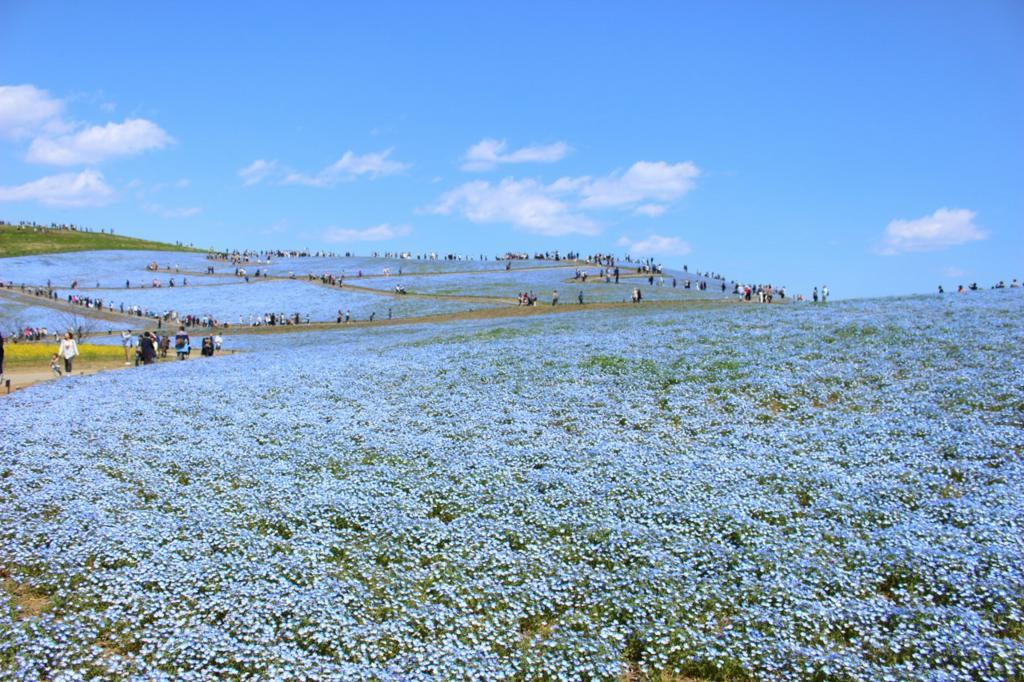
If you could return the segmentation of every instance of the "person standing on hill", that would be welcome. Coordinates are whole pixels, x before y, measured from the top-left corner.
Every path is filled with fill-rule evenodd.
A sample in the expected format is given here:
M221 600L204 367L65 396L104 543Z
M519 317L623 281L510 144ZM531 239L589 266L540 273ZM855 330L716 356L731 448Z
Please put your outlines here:
M821 293L821 302L824 303L828 300L827 299L829 292L827 285L823 285Z
M125 366L130 364L129 354L132 344L132 336L130 331L127 329L121 332L121 340L124 351L125 361Z
M3 375L4 349L4 339L1 331L0 334L0 381L2 381Z
M557 291L558 290L553 290L552 295L552 301L551 305L554 306L558 304L559 299L559 295Z
M65 374L70 375L72 371L72 361L79 353L76 341L73 336L72 332L68 331L64 336L59 345L58 350L58 355L63 359Z

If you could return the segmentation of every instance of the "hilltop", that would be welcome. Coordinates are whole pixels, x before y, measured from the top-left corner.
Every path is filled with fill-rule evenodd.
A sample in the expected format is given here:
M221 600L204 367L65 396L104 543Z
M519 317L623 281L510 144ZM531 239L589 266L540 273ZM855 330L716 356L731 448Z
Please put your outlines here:
M36 225L15 225L0 223L0 257L8 257L79 251L102 250L139 250L184 251L198 252L203 250L188 246L148 240L114 234L110 232L97 232L65 227L47 227Z

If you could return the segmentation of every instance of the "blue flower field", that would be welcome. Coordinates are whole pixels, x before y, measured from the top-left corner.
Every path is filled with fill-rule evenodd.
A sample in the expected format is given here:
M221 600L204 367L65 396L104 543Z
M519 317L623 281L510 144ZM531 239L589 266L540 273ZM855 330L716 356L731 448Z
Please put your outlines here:
M20 391L0 401L0 578L0 677L13 679L778 680L1010 680L1024 677L1024 299L1014 290L954 296L687 310L629 308L520 319L324 332L295 344L286 337L261 338L238 356L72 378Z

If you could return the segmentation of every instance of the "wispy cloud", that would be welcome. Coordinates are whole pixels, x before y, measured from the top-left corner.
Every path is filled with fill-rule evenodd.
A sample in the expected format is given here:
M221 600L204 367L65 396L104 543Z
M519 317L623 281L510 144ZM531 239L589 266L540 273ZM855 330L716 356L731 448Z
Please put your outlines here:
M277 162L273 160L269 161L262 159L257 159L247 166L238 171L238 175L243 179L244 185L249 186L258 184L276 172Z
M327 187L342 182L352 181L360 176L366 176L372 179L396 174L408 169L411 165L388 158L394 149L390 148L383 151L361 155L348 151L337 161L314 175L308 175L293 171L288 172L283 179L283 184L299 184L316 187Z
M362 242L385 241L410 234L412 228L407 225L393 226L389 224L382 224L362 229L330 227L321 232L322 240L329 243L339 243Z
M507 141L490 138L485 138L467 150L461 169L469 171L485 171L500 165L532 162L537 163L550 163L562 160L570 149L566 143L561 141L546 145L530 145L506 152Z
M940 208L932 214L913 220L894 220L889 223L883 236L883 245L879 252L883 255L894 255L903 253L941 250L971 242L986 239L989 234L974 224L975 212L965 209L956 209Z
M135 155L153 149L161 149L175 142L159 125L145 119L128 119L121 123L111 123L101 126L92 126L71 134L54 137L38 137L31 143L26 158L29 162L53 165L73 165L98 163L110 158Z
M617 241L615 245L627 249L630 254L643 257L666 256L683 256L692 252L691 245L677 237L652 234L643 239L634 241L624 236Z
M353 181L360 177L367 177L371 179L397 174L407 170L412 165L389 158L394 148L360 155L348 150L337 161L314 174L308 174L280 165L277 160L257 159L237 172L246 186L256 185L266 181L287 185L302 185L314 187L329 187L339 183Z
M102 206L110 203L115 197L115 192L105 181L101 172L90 168L79 173L67 173L48 176L16 186L0 186L0 201L36 201L49 206L70 207Z
M496 185L483 181L471 181L443 194L435 205L426 210L432 213L446 215L458 212L473 223L508 223L528 232L552 236L575 234L593 235L599 232L597 224L587 217L571 211L568 205L557 197L550 187L531 179L523 180L505 179Z
M634 209L634 213L651 217L657 217L662 215L668 208L662 204L643 204L638 206Z

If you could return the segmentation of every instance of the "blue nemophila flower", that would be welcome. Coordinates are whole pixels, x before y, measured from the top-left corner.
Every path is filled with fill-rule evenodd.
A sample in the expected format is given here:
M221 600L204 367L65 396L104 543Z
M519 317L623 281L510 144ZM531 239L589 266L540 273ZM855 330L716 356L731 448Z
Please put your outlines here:
M339 335L252 340L257 352L210 364L186 363L33 388L0 401L0 567L7 587L0 612L0 672L13 678L238 679L615 679L629 672L784 679L1012 679L1024 667L1024 588L1021 339L1024 323L1019 291L949 300L912 299L698 312L630 311L621 317L596 314L347 333L344 353L324 353Z

